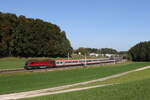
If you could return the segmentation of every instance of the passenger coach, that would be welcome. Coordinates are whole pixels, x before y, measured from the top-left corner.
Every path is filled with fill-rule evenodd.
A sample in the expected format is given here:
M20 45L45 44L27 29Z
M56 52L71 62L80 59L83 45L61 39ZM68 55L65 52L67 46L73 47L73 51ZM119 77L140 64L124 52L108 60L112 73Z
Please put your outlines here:
M28 70L31 69L48 68L56 67L69 66L73 66L82 65L93 64L106 63L111 62L115 62L115 60L107 58L102 58L104 59L74 59L60 60L52 60L38 61L27 61L24 68Z

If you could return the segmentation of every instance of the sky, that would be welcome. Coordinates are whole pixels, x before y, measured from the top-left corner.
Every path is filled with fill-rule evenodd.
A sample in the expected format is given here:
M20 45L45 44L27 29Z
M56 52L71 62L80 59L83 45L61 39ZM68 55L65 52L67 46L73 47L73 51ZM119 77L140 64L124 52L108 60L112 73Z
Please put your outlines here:
M133 46L138 43L142 41L149 41L150 39L150 0L1 0L0 3L0 12L5 12L14 13L19 16L19 15L23 15L30 18L39 18L45 21L47 21L57 25L61 28L61 30L65 31L67 36L70 41L73 48L76 49L80 47L95 48L113 48L118 50L119 51L124 51L128 50Z

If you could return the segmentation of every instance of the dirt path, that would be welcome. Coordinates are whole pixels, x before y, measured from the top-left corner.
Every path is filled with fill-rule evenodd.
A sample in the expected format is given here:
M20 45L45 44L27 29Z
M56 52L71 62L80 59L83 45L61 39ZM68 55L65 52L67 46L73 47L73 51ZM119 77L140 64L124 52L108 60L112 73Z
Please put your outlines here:
M95 82L99 81L103 81L113 78L119 77L127 74L130 73L134 72L139 71L150 68L150 66L146 66L146 67L141 68L125 72L113 75L98 79L84 82L76 83L74 84L61 86L52 88L43 89L30 91L17 93L8 94L0 95L0 99L3 100L13 100L22 98L26 98L40 96L55 94L62 93L70 92L74 91L78 91L87 89L100 87L105 86L112 85L114 84L109 84L99 85L87 87L81 88L67 89L68 88L72 88L70 87L81 85ZM67 90L62 90L62 89L66 89Z

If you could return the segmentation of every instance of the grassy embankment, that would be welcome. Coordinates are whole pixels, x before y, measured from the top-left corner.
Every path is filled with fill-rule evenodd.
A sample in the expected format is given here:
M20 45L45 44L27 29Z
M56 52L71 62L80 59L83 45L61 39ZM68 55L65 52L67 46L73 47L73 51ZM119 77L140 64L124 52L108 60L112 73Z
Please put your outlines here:
M145 66L150 65L150 63L142 62L139 63L135 62L133 63L129 63L113 65L108 65L99 67L87 68L81 68L69 70L56 71L50 72L26 72L20 73L2 74L0 76L0 94L11 93L24 91L35 90L40 89L47 88L69 84L85 81L91 80L107 76L123 72L131 70Z
M150 98L150 94L149 96L150 90L150 85L149 87L150 81L150 69L146 69L141 71L130 73L126 75L120 77L107 80L103 82L98 82L86 85L83 85L79 87L89 86L93 86L101 84L119 83L122 83L120 84L115 85L111 86L108 86L97 88L80 91L75 92L65 93L60 94L52 95L37 97L25 99L22 100L149 100Z

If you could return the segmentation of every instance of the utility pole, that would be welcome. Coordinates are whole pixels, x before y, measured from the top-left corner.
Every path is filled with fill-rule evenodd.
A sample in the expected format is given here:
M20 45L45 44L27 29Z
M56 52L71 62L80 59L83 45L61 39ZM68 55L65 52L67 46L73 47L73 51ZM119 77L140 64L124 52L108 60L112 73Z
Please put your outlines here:
M86 56L86 52L85 55L85 67L87 63L86 62L87 57Z
M69 58L69 51L68 53L68 60Z

